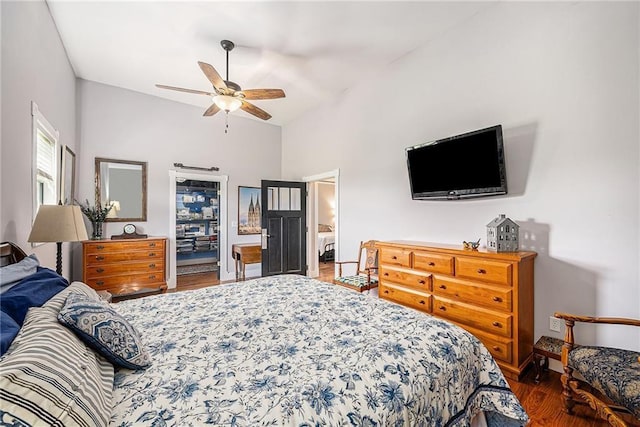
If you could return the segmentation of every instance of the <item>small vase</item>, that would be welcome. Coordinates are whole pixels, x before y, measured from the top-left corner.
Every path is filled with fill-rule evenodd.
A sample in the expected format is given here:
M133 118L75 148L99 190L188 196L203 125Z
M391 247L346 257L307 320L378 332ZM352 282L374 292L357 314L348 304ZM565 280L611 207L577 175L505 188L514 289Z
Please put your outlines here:
M92 224L92 232L91 239L94 240L98 240L102 239L103 231L103 224L105 223L98 221L93 221Z

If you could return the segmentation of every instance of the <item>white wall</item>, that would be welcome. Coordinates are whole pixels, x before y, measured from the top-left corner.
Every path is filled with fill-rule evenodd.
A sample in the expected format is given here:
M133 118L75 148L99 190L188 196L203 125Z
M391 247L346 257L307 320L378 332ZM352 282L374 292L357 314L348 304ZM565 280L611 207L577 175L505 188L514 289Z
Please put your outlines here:
M318 216L317 220L318 224L325 224L333 226L335 217L335 187L334 183L328 183L318 182Z
M340 209L342 255L356 254L358 241L370 239L407 239L451 243L487 238L485 225L499 213L505 213L537 238L524 244L539 253L535 271L535 333L550 335L548 318L556 311L640 318L639 271L639 74L638 3L577 2L556 4L502 2L445 33L437 39L371 75L363 74L361 83L331 103L309 113L283 128L283 178L292 179L337 168L341 170ZM509 196L465 201L412 201L409 192L404 147L489 126L503 124L509 188ZM640 349L640 334L631 328L585 327L578 329L580 340Z
M60 144L65 144L78 154L76 139L76 105L75 76L45 1L27 2L0 2L1 13L2 65L1 87L2 121L0 207L1 241L13 241L30 254L35 251L43 266L55 269L56 247L54 242L33 248L27 241L32 222L32 127L31 102L35 101L49 122L60 131ZM70 244L63 244L63 275L68 278L72 268Z
M237 228L232 228L232 222L237 222L237 186L260 186L261 179L279 179L281 168L281 127L244 118L235 113L229 117L229 134L224 134L224 114L219 113L212 117L203 117L203 109L123 89L78 79L80 136L82 147L81 164L85 165L79 179L79 200L87 199L94 204L94 158L99 157L147 162L148 183L147 212L147 222L135 223L142 232L156 236L169 236L169 172L176 161L186 165L205 167L216 166L220 168L219 175L228 175L228 260L231 260L230 250L231 244L239 242L259 242L259 235L237 236ZM122 233L123 222L105 223L105 237ZM260 273L258 264L247 266L247 276ZM229 262L226 269L233 271L233 262Z

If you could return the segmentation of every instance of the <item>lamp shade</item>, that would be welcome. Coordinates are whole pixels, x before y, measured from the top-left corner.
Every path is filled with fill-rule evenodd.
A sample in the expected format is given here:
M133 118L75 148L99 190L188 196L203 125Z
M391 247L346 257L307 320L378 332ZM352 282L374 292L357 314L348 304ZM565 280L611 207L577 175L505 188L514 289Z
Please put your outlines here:
M214 103L221 109L228 112L232 112L238 109L242 104L241 100L232 96L224 95L217 95L213 97Z
M80 207L75 205L41 205L34 221L31 232L28 238L28 242L69 242L87 240L88 236Z

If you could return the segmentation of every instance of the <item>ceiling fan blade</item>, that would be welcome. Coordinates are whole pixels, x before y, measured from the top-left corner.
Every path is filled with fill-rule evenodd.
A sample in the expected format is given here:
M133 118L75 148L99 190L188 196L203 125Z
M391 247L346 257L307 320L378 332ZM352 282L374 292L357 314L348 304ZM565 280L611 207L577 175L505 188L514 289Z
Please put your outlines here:
M216 113L220 111L220 108L214 103L204 112L203 116L212 116L216 114Z
M270 114L254 105L250 103L243 100L240 108L244 111L255 116L264 120L268 120L272 117Z
M271 99L284 98L286 93L281 89L247 89L249 90L244 90L240 91L244 94L244 98L250 100L258 100Z
M213 85L215 89L219 92L223 92L227 90L227 86L226 84L214 67L209 64L202 62L198 61L198 64L203 72Z
M190 93L206 95L210 96L214 96L215 94L208 92L176 87L157 84L155 86L159 88L172 90Z

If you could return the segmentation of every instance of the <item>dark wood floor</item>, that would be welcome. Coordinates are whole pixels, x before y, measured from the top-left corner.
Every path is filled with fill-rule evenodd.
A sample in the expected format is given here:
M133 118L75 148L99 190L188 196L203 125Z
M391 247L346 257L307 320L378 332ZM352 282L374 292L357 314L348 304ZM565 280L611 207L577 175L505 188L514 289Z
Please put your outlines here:
M529 427L538 427L542 426L549 427L604 427L608 425L605 421L597 419L591 409L585 406L577 405L575 409L575 415L570 416L563 411L561 392L560 374L552 371L548 372L538 385L534 384L532 370L530 370L521 381L508 380L511 387L530 417ZM199 288L219 284L219 280L213 280L210 273L181 276L178 281L177 291ZM319 280L330 282L334 277L334 262L329 262L325 264L321 262ZM635 426L640 426L640 424L629 424Z

